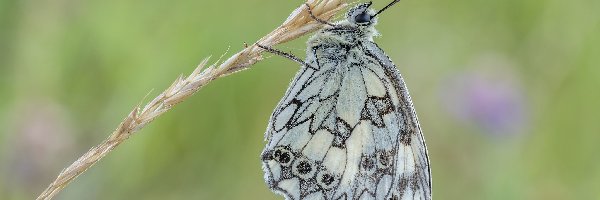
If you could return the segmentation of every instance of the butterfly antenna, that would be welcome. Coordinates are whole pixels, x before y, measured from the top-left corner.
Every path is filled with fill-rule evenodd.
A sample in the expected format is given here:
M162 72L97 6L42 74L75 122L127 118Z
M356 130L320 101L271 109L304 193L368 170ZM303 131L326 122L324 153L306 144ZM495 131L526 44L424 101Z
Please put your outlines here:
M396 3L400 1L401 0L394 0L394 1L390 3L386 6L377 12L373 17L374 17L383 12L383 11L387 9Z

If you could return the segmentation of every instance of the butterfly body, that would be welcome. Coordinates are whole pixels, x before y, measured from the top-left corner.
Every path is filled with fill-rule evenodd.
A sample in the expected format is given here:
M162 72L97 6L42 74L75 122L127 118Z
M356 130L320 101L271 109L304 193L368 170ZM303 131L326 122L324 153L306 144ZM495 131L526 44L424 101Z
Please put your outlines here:
M367 23L357 23L365 16L355 17L361 14L369 14L373 17L373 11L368 9L369 4L362 4L350 10L346 20L339 22L333 27L324 28L308 40L307 47L306 66L299 71L272 115L265 135L268 142L261 156L267 184L273 190L291 200L312 199L431 199L431 182L426 147L408 91L400 74L393 63L373 41L372 37L378 33L374 30L375 19L369 19Z

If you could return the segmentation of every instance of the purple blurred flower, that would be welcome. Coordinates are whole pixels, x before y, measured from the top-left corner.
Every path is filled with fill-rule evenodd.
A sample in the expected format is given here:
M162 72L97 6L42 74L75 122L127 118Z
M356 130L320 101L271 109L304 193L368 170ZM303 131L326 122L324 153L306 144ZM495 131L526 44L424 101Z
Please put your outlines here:
M526 123L527 116L524 93L514 73L510 69L514 67L507 62L496 57L486 57L477 62L470 70L453 76L444 84L442 94L442 100L451 115L465 122L476 126L491 134L498 135L514 134L521 131Z

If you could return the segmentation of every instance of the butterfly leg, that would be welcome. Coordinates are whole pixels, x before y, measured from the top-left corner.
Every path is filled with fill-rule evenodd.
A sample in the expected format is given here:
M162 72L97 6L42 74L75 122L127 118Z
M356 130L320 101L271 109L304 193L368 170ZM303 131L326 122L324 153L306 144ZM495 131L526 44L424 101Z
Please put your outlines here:
M312 18L316 21L320 23L329 25L330 26L335 27L336 25L329 22L325 20L321 19L317 17L313 14L312 9L308 3L305 3L306 7L308 8L308 12L311 17Z
M316 71L318 71L319 70L315 68L301 59L290 53L287 53L277 49L271 48L273 47L264 46L260 44L257 43L256 45L261 48L268 52L287 58L300 64L303 66L310 68L311 68Z

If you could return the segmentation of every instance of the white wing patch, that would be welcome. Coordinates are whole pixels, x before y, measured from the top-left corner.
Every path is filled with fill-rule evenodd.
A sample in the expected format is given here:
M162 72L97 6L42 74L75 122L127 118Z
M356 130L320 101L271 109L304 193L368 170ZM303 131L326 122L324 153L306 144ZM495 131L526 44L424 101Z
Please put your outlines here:
M343 77L342 85L339 92L338 100L336 105L336 109L338 116L348 124L357 124L360 119L361 110L363 105L366 100L367 96L366 90L362 78L361 73L359 68L353 67L355 68L350 68L348 73Z
M334 137L335 136L326 130L318 130L302 151L303 155L306 155L308 159L315 160L323 160L333 141Z
M384 84L378 76L373 71L369 70L361 70L362 74L362 78L363 78L365 83L369 84L366 84L366 88L369 95L380 97L384 97L386 94L386 88ZM369 68L374 68L374 66L370 66Z

